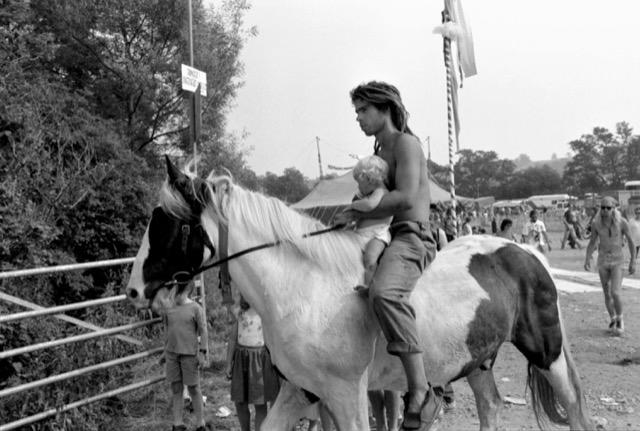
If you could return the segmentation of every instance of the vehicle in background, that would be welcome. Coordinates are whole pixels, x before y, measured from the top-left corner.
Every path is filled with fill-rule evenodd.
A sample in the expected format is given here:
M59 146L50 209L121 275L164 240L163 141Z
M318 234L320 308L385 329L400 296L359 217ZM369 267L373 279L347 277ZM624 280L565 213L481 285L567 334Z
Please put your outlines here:
M627 211L633 213L636 207L640 206L640 180L636 180L630 181L625 182L624 186L625 190L629 193L627 204Z
M527 201L534 205L536 208L559 209L563 209L568 208L570 204L574 203L578 200L577 197L566 194L550 194L546 195L535 195L528 198Z

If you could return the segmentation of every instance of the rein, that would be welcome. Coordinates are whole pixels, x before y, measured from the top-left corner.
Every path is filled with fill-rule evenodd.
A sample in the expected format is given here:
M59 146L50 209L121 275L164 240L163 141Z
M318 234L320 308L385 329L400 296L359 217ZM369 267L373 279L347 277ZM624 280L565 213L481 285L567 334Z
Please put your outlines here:
M220 224L220 236L219 240L221 248L221 254L222 258L212 263L191 271L179 271L173 275L173 279L163 283L160 287L171 285L179 285L188 283L195 276L216 266L222 265L221 274L222 284L228 284L230 278L225 264L231 260L252 252L276 246L284 242L279 240L254 246L227 256L226 249L227 244L228 230ZM344 228L344 224L339 224L328 228L303 234L301 238L308 238Z

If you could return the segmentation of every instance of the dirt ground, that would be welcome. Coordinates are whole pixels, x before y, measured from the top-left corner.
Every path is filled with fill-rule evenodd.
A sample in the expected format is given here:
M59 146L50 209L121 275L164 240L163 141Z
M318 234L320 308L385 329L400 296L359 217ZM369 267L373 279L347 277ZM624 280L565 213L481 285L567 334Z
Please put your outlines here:
M573 356L582 379L582 384L590 414L595 417L600 429L613 430L640 430L640 289L624 288L623 292L626 333L621 337L613 337L607 332L608 318L601 293L560 293L562 312ZM530 397L526 387L526 363L523 356L510 344L505 344L501 350L494 369L497 385L502 396L526 401L526 406L506 402L500 414L499 430L522 430L539 429L530 405ZM127 415L118 421L118 429L141 431L163 429L170 429L170 408L167 388L157 387L158 391L149 393L142 399L132 400L128 404ZM213 367L205 373L203 393L207 395L206 418L212 430L239 430L234 408L228 397L228 383L222 376L219 363L214 363ZM444 416L436 428L440 430L477 430L479 426L474 399L469 386L463 380L453 383L456 394L456 409ZM565 269L580 270L584 261L584 250L559 250L560 233L551 233L554 249L548 256L552 266ZM232 413L226 417L218 417L220 407L227 407ZM188 414L187 421L192 424L193 416Z

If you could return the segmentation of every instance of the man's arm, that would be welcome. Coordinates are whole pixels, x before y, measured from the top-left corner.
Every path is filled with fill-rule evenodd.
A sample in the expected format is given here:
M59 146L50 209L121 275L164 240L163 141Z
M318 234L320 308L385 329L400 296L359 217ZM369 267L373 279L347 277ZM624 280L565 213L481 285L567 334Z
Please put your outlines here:
M627 221L623 219L621 222L621 229L624 236L626 237L629 249L630 258L629 267L629 274L633 274L635 271L635 262L636 258L635 254L636 250L636 246L630 234L628 225Z
M365 216L368 218L380 218L393 216L402 211L409 210L415 205L419 188L420 174L424 157L418 141L415 137L407 134L402 134L398 139L394 147L395 169L395 188L384 196L377 207L368 213L354 215L358 218Z
M587 247L584 267L588 272L590 269L590 265L592 254L594 250L597 240L598 236L598 232L593 223L591 223L591 235L590 240Z
M377 188L379 189L374 190L370 195L358 200L352 202L350 208L354 210L367 213L371 211L377 207L381 201L386 191L382 188Z

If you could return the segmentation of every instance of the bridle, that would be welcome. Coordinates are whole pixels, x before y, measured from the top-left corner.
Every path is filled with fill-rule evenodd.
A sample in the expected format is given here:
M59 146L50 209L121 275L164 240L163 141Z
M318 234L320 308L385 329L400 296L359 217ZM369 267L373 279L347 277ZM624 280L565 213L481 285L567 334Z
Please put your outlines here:
M230 301L230 289L229 285L230 277L228 270L227 263L232 260L249 253L279 245L286 241L278 240L262 244L245 249L228 256L228 227L220 222L219 227L219 242L221 259L214 262L189 271L179 271L173 274L172 279L162 283L152 290L151 302L159 290L164 287L181 287L185 286L197 275L217 266L221 266L220 274L221 284L221 289L223 289L223 303ZM183 253L186 255L190 230L190 226L184 223L181 227L181 245ZM344 228L344 224L339 224L331 227L303 234L301 238L307 238L327 233ZM204 234L204 243L211 251L213 257L215 254L215 248L208 238L208 235Z

